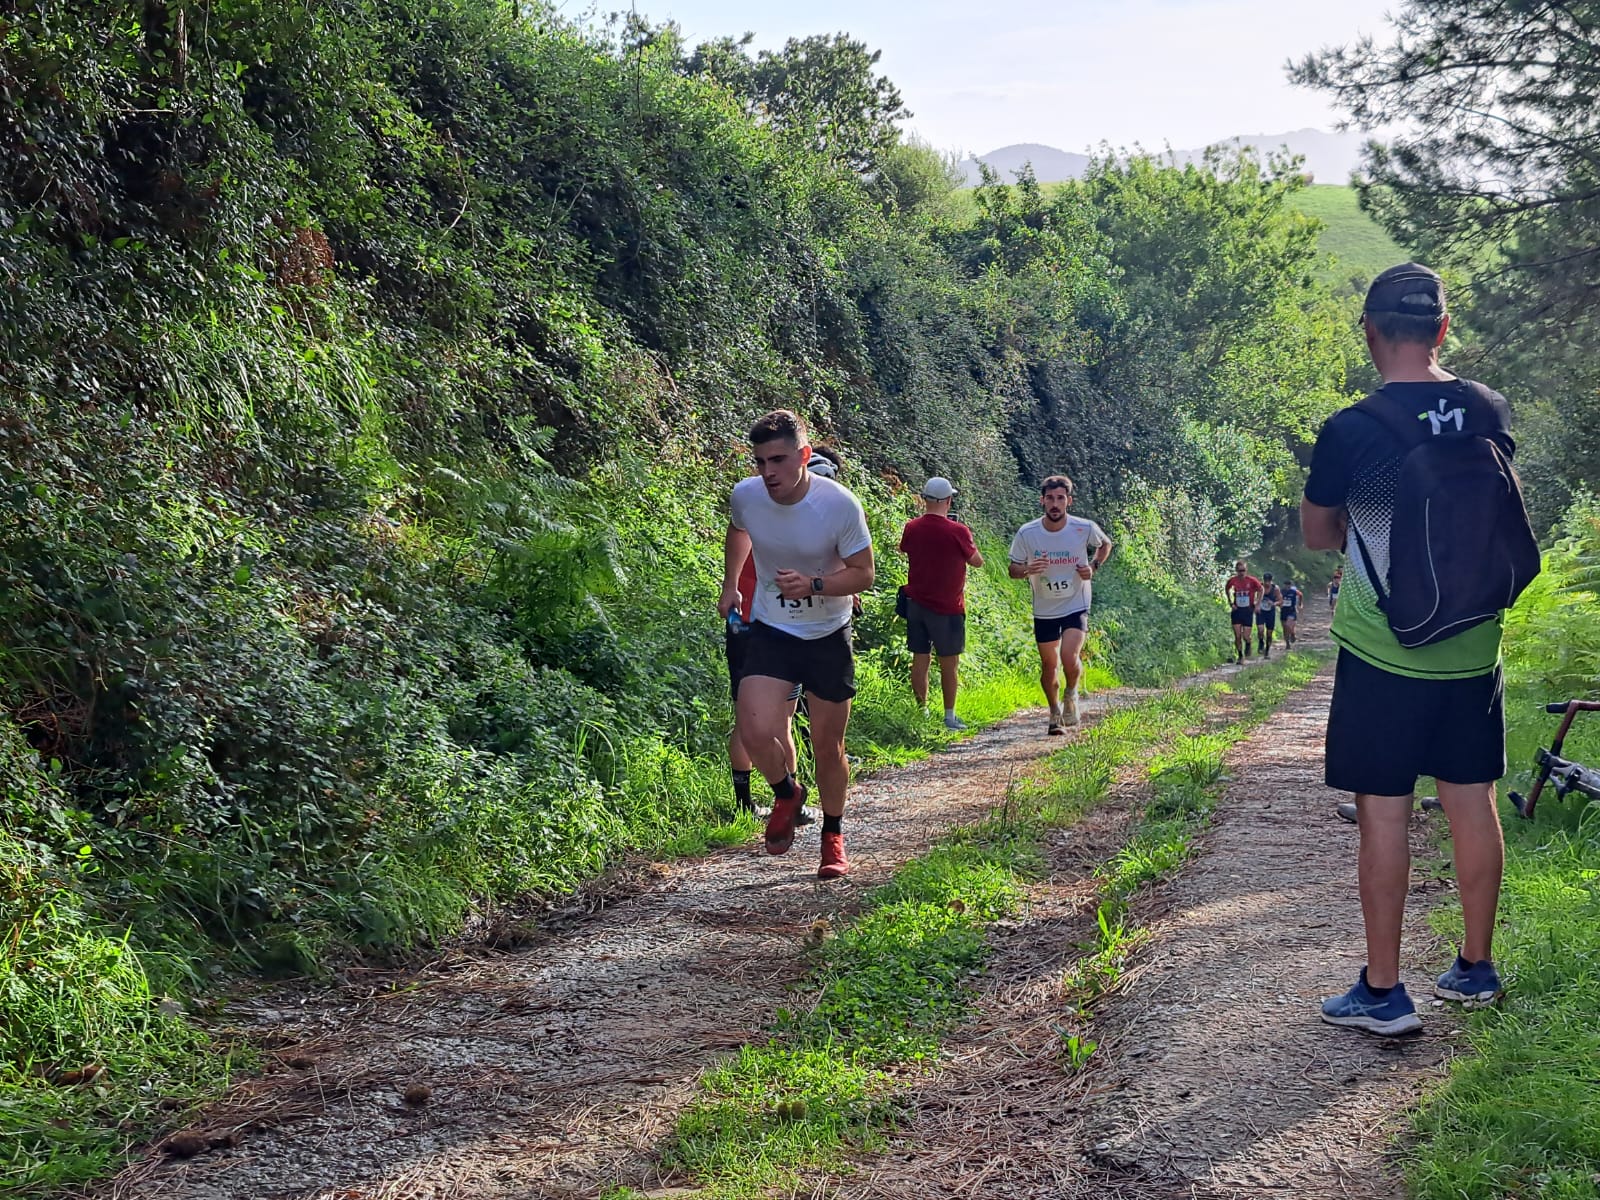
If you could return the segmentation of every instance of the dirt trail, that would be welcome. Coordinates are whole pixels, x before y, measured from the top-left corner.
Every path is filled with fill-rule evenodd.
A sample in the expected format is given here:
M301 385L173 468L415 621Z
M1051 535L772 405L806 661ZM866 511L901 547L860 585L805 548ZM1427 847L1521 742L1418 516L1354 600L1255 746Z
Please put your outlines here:
M1439 1007L1430 1007L1432 976L1447 965L1452 951L1428 929L1427 911L1451 886L1432 875L1439 858L1423 816L1413 819L1414 874L1403 943L1404 975L1424 1014L1425 1030L1419 1037L1388 1041L1325 1025L1316 1018L1318 1001L1351 985L1365 960L1355 883L1356 829L1332 816L1340 795L1321 786L1321 747L1332 682L1331 665L1259 731L1232 759L1237 778L1203 855L1166 896L1171 906L1139 977L1103 1027L1115 1051L1092 1088L1084 1139L1097 1166L1101 1195L1225 1197L1396 1197L1404 1193L1388 1154L1409 1110L1448 1054L1460 1026Z
M1320 786L1321 731L1332 682L1330 667L1230 756L1234 779L1197 856L1179 878L1144 903L1155 934L1124 992L1103 1004L1090 1035L1101 1044L1088 1069L1073 1075L1062 1063L1060 975L1092 933L1092 868L1124 838L1138 789L1128 785L1048 847L1052 870L1024 918L1001 927L975 1020L949 1043L942 1065L911 1092L910 1112L892 1152L813 1182L816 1194L855 1197L1388 1197L1400 1194L1385 1154L1404 1111L1447 1053L1453 1024L1432 1009L1424 1036L1396 1045L1317 1022L1317 999L1348 984L1361 962L1354 880L1355 829L1331 816L1336 796ZM691 1095L697 1073L731 1048L761 1037L785 986L804 970L800 947L814 920L847 916L861 894L955 823L979 817L1003 797L1008 782L1055 746L1036 711L1019 715L941 754L858 785L846 827L857 872L841 884L816 883L814 831L776 861L746 845L648 876L640 894L521 951L456 953L393 991L361 985L256 1007L244 1017L256 1036L282 1048L273 1067L206 1116L202 1129L245 1128L243 1144L182 1163L151 1158L123 1173L101 1195L180 1200L407 1200L594 1196L612 1180L651 1186L651 1157ZM1418 873L1405 954L1414 984L1448 953L1427 934L1424 902L1443 887ZM425 1105L406 1105L402 1093L415 1083L432 1089ZM1112 692L1085 705L1090 720L1121 696ZM300 1054L316 1060L307 1070L287 1065Z
M815 920L848 914L862 889L881 882L950 826L980 816L1002 799L1009 781L1061 742L1044 736L1042 709L1019 715L922 762L872 778L855 787L845 828L855 871L846 881L820 886L814 876L818 841L813 826L786 857L772 860L751 844L660 869L641 894L580 924L574 931L512 953L456 953L416 977L373 973L382 984L405 983L398 991L354 984L340 993L310 992L236 1009L229 1015L259 1041L279 1048L269 1070L203 1117L197 1127L209 1132L243 1129L242 1144L179 1163L153 1156L124 1172L101 1194L198 1200L589 1196L617 1177L636 1179L690 1094L696 1074L728 1049L762 1037L786 984L803 972L801 945ZM1084 706L1087 721L1130 692L1089 697ZM402 1095L413 1084L431 1089L426 1103L407 1106Z
M1090 1034L1100 1045L1087 1070L1073 1076L1063 1064L1061 973L1093 931L1089 895L1070 841L1055 849L1055 875L1038 890L1029 920L1003 938L976 1021L948 1047L948 1062L918 1093L915 1114L893 1152L829 1183L847 1197L1056 1197L1157 1198L1396 1197L1404 1194L1389 1154L1409 1108L1449 1054L1459 1026L1424 999L1451 952L1427 928L1426 911L1450 885L1430 877L1439 857L1421 816L1413 822L1414 877L1403 951L1407 981L1425 1016L1423 1035L1391 1042L1324 1025L1316 1018L1319 999L1348 986L1364 961L1355 884L1356 830L1332 813L1339 796L1321 784L1322 737L1332 681L1331 665L1228 756L1233 779L1197 854L1180 876L1145 903L1153 935L1124 991L1102 1005Z

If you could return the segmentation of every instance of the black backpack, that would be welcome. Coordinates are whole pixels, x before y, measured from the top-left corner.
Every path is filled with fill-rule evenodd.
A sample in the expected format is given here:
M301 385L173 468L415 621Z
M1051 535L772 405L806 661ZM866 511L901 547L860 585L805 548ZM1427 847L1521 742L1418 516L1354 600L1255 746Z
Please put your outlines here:
M1393 432L1408 449L1400 467L1389 544L1388 580L1371 580L1388 623L1402 647L1414 648L1441 641L1491 619L1512 605L1540 570L1540 553L1529 522L1518 476L1500 445L1470 427L1459 409L1415 415L1381 390L1355 406ZM1363 558L1371 571L1372 557L1352 524Z

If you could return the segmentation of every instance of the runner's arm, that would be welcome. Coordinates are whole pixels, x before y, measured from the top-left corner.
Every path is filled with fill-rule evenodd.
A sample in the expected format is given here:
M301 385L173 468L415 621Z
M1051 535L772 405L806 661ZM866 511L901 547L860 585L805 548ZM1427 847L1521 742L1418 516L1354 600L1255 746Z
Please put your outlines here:
M1097 549L1092 559L1092 566L1097 570L1104 565L1111 555L1114 544L1109 538L1104 538Z
M724 576L722 590L718 603L719 615L726 619L729 612L739 605L740 599L737 586L738 578L751 551L751 544L748 532L730 523L725 538L724 561Z
M821 576L823 586L820 594L826 596L852 596L871 588L876 575L871 546L843 558L843 566L834 572ZM799 599L816 594L812 586L813 577L791 569L777 571L775 582L781 595L788 599Z
M972 553L966 560L967 565L973 568L982 568L984 561L982 554L975 548Z
M875 566L872 548L868 546L843 559L844 567L824 577L823 595L853 595L869 590L875 581Z

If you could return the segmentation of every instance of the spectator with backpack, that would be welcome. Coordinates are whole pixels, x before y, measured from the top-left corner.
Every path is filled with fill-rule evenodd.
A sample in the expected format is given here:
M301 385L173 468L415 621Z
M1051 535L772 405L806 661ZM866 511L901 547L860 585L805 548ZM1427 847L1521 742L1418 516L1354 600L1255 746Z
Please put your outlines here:
M1355 794L1360 840L1358 872L1368 962L1350 991L1323 1002L1323 1020L1380 1035L1408 1034L1422 1024L1400 978L1400 935L1409 875L1408 823L1416 778L1433 776L1450 825L1466 934L1456 960L1435 984L1434 995L1472 1005L1491 1003L1502 991L1490 950L1504 856L1494 784L1506 771L1500 659L1501 615L1538 571L1538 555L1511 460L1510 411L1504 397L1482 384L1457 377L1439 366L1439 350L1449 326L1443 281L1427 268L1410 262L1381 273L1368 290L1361 321L1370 355L1384 383L1377 393L1331 416L1318 435L1301 509L1304 541L1313 550L1345 548L1349 567L1330 632L1339 649L1326 737L1325 780L1330 787Z

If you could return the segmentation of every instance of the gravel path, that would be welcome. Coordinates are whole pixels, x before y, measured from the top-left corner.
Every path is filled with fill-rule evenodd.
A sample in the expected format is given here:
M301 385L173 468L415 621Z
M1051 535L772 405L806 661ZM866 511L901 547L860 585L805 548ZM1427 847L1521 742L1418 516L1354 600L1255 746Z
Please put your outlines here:
M954 824L981 816L1004 797L1008 783L1061 741L1044 736L1044 711L1033 709L922 761L872 778L854 788L845 829L855 872L843 882L818 884L816 829L804 830L789 856L773 859L752 844L655 869L635 897L517 952L458 952L416 975L376 973L341 990L305 991L229 1012L259 1042L276 1048L265 1077L247 1082L195 1126L204 1134L242 1133L240 1144L178 1162L153 1152L101 1191L117 1197L230 1200L592 1196L606 1180L640 1177L703 1069L728 1049L762 1037L786 986L804 971L799 951L815 920L848 916L860 895ZM1087 698L1088 721L1132 691ZM406 1103L406 1089L428 1089L423 1103Z

